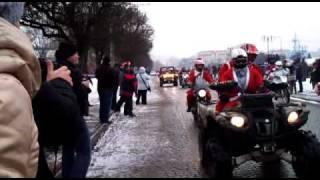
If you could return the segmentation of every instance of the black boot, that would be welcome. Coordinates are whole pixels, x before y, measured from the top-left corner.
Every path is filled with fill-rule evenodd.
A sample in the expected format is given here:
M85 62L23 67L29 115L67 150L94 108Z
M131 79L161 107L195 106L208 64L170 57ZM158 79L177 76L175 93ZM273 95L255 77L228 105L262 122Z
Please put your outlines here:
M187 112L191 112L191 106L188 106L187 111Z

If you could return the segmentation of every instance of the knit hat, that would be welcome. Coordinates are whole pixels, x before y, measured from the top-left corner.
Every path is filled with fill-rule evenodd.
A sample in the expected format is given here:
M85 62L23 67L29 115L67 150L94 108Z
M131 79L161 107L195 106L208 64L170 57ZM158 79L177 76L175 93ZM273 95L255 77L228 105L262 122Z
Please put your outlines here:
M75 46L69 43L65 43L63 42L59 44L59 47L55 54L55 56L57 61L62 61L66 60L70 57L74 55L76 52L77 54L77 50Z
M0 2L0 17L4 18L5 19L9 22L13 24L19 22L22 17L24 13L24 2Z

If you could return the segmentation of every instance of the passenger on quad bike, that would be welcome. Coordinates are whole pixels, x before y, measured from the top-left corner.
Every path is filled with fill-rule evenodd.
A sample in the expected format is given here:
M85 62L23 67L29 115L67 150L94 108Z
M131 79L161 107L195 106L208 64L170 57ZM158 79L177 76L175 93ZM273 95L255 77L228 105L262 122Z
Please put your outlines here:
M189 78L189 83L191 88L187 91L187 103L188 107L187 112L191 112L192 105L195 103L196 96L195 94L198 90L203 89L207 89L207 91L206 95L208 100L212 99L209 91L209 84L213 83L214 81L213 77L212 76L208 71L204 70L205 63L204 63L203 59L199 58L197 58L194 63L195 68L194 69L190 71Z
M289 69L284 67L282 62L281 61L277 61L275 64L275 68L267 75L266 79L274 82L275 83L279 83L284 82L282 83L287 83L287 77L289 74Z
M219 82L221 83L230 81L234 81L238 83L238 87L233 88L229 90L219 92L219 100L216 106L216 111L217 113L221 112L224 108L232 108L238 106L239 104L238 100L240 92L245 92L250 94L254 94L263 87L263 77L261 73L257 69L253 67L248 65L247 53L241 48L237 48L232 50L231 54L233 63L233 67L228 70L219 78Z
M263 77L264 72L263 71L258 65L254 64L254 60L255 61L258 54L258 51L255 45L253 44L245 44L240 47L240 48L244 49L246 51L248 58L248 65L257 70L260 72Z

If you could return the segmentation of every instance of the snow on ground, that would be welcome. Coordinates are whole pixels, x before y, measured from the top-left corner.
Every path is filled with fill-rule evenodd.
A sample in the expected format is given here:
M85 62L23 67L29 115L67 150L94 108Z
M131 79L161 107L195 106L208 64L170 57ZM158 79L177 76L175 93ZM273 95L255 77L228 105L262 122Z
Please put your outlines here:
M313 92L312 84L310 82L310 78L306 78L308 79L304 82L303 83L303 87L305 92ZM297 90L299 90L299 85L297 81L297 85L295 86L297 86Z
M144 146L138 146L136 138L132 138L132 136L137 136L139 135L125 128L127 127L134 128L139 125L139 121L143 118L147 117L152 118L152 113L157 111L157 107L151 104L158 101L161 97L157 93L153 92L148 94L148 105L142 105L136 106L134 102L133 112L138 116L134 118L129 118L128 116L124 116L123 113L119 114L115 114L109 119L113 122L94 148L92 156L91 164L88 172L87 177L113 177L119 174L120 165L126 164L127 165L133 164L138 160L133 156L129 154L136 153L138 157L141 152L145 155L145 152L148 152L148 147ZM153 138L148 137L149 140Z

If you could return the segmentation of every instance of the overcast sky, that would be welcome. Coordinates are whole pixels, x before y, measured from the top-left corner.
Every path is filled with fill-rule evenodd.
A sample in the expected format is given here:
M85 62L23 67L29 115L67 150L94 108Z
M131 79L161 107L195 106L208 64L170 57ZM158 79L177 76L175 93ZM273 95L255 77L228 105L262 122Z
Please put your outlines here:
M311 50L317 50L320 46L320 28L319 17L320 3L316 2L308 3L286 2L282 3L274 2L208 2L152 2L144 3L139 8L149 16L149 22L155 30L153 48L150 54L156 57L188 57L194 55L199 51L206 50L222 50L227 48L244 42L255 43L260 50L266 50L267 45L262 39L262 35L271 35L281 37L282 41L282 47L285 49L293 47L292 40L296 32L298 39ZM281 43L279 37L269 44L271 49L280 48Z

